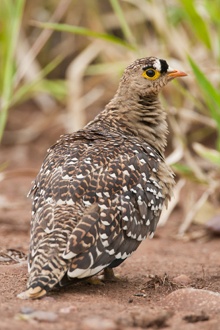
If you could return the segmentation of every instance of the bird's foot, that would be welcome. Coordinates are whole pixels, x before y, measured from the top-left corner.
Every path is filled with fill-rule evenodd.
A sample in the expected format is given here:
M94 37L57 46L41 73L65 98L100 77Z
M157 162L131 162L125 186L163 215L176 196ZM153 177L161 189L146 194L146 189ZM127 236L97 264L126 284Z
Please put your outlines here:
M96 276L95 277L89 278L84 281L87 283L93 285L104 285L104 284L103 280L99 278Z
M118 282L125 281L126 279L120 277L115 275L113 270L112 268L108 268L108 267L104 269L103 280L103 281Z

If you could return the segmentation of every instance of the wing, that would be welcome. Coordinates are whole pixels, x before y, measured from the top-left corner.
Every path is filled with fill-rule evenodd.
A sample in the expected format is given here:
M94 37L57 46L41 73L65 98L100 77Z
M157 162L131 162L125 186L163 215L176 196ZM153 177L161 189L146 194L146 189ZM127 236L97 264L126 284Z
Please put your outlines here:
M63 140L51 149L44 162L32 192L34 200L33 205L32 231L29 261L31 272L29 284L35 280L45 282L50 288L56 282L60 281L66 272L70 278L82 278L94 275L107 266L114 267L118 265L135 251L139 244L148 234L152 235L156 228L164 201L167 197L167 192L162 182L158 176L158 170L163 161L160 155L151 147L146 144L139 144L135 141L120 138L108 139L83 139Z
M163 189L156 175L161 158L153 152L152 148L145 150L136 146L125 146L121 146L120 153L116 158L110 160L106 167L102 167L98 174L95 171L92 178L96 184L92 190L90 186L83 197L84 204L89 205L86 213L73 231L69 239L66 250L63 255L65 259L71 260L71 264L68 271L68 276L81 278L94 275L102 269L108 266L115 267L132 254L148 234L152 236L156 228L160 216L164 201Z

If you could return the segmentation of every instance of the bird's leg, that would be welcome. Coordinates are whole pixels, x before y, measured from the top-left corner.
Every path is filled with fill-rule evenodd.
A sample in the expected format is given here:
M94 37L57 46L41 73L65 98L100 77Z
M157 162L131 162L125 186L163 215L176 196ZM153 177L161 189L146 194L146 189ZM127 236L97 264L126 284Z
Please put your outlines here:
M93 285L103 285L105 281L106 282L114 282L122 280L118 277L114 275L114 272L112 268L106 267L108 268L105 268L102 274L98 276L96 276L89 278L86 279L86 282Z
M103 280L106 281L110 281L114 282L118 281L122 281L125 280L115 275L113 269L108 267L104 269L104 276Z

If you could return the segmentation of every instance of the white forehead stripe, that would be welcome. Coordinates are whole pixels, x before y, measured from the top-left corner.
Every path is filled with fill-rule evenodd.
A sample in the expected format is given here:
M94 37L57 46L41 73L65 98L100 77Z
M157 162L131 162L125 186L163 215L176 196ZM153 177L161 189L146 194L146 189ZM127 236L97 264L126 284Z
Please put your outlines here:
M154 62L154 68L158 71L160 72L161 70L161 63L159 59L156 59Z
M175 71L172 67L168 66L167 72L171 72Z

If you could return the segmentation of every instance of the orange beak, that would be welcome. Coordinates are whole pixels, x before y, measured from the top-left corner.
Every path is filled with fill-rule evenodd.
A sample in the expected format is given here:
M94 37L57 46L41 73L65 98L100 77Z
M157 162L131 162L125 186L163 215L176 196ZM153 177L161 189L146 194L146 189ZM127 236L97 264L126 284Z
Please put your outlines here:
M188 75L184 72L176 70L174 70L168 73L168 77L173 78L186 76Z

